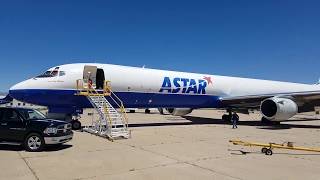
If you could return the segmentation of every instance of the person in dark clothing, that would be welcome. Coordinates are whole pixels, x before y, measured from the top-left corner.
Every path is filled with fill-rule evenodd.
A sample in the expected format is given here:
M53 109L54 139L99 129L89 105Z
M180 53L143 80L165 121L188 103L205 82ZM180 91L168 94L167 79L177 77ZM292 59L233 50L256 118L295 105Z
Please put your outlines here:
M239 121L239 116L235 113L233 113L232 118L233 128L232 126L233 129L238 128L237 125L238 119Z

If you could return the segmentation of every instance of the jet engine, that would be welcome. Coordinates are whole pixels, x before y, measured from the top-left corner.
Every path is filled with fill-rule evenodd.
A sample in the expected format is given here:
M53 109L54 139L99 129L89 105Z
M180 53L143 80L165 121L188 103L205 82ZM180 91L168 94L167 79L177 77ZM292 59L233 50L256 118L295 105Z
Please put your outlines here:
M189 108L166 108L166 109L171 115L176 116L183 116L188 114L192 112L193 109Z
M282 98L274 97L264 100L261 104L261 105L260 109L263 116L267 119L271 121L280 121L287 120L292 117L298 113L298 106L293 100L286 98Z

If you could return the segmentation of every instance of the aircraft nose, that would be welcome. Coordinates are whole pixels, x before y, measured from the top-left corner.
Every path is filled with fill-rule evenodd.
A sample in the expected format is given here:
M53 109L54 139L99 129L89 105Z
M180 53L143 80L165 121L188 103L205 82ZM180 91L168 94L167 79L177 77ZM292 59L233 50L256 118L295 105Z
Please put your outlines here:
M25 88L26 82L27 81L23 81L21 82L16 84L12 86L9 90L10 91L18 90L23 89Z
M16 84L9 89L9 95L13 98L18 100L23 101L26 96L27 95L25 91L26 91L28 82L28 80L27 80Z

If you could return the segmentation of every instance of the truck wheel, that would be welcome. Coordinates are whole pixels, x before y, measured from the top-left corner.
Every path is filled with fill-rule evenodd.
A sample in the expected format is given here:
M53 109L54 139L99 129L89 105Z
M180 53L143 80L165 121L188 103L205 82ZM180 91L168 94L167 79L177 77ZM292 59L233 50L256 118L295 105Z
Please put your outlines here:
M77 120L73 120L72 122L71 120L72 128L73 130L77 130L81 129L81 122Z
M29 134L25 140L24 145L25 149L30 152L37 152L42 150L45 144L44 140L42 136L36 133L33 133Z

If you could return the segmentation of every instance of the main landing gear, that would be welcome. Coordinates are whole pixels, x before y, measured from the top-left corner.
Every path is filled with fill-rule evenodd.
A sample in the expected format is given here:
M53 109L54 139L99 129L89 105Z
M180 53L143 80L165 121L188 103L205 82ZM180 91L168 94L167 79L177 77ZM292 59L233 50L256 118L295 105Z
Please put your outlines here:
M225 114L222 116L222 120L225 122L230 123L232 123L232 115L233 117L232 111L228 110L228 113L230 114ZM235 120L239 121L239 117L235 112L235 117L233 118L238 118Z
M230 123L231 121L231 116L227 114L225 114L222 116L222 120L225 122Z

